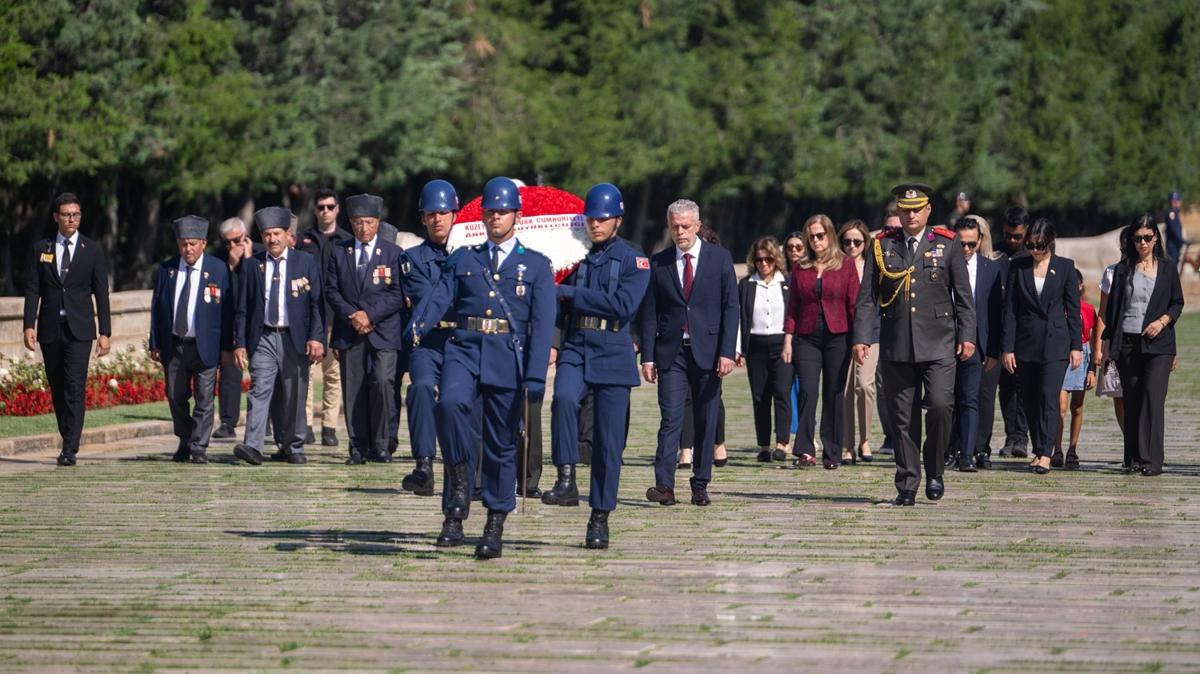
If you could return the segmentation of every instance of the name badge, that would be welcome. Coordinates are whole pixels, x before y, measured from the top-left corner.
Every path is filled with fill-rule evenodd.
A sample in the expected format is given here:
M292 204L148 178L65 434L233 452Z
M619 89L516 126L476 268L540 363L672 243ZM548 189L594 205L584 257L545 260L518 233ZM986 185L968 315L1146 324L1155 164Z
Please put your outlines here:
M40 258L40 262L45 263L53 263L54 257L52 253L45 252L41 254Z

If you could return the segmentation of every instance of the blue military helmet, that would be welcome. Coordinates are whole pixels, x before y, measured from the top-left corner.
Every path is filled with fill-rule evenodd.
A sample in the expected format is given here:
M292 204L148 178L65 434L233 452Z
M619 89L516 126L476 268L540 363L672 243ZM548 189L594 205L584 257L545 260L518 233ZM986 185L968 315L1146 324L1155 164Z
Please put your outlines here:
M459 208L458 196L453 185L443 179L430 180L423 188L420 196L418 211L423 212L457 212Z
M488 181L485 185L481 200L481 208L487 210L521 210L521 204L519 190L515 182L506 177L497 177Z
M622 194L616 186L610 183L599 183L590 188L585 199L584 215L589 218L598 219L605 219L622 216L624 212Z

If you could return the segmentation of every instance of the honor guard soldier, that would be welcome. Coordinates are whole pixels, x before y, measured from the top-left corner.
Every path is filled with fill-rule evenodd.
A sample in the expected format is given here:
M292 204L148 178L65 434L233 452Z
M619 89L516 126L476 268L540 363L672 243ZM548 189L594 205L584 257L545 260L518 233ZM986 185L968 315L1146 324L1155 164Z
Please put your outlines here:
M402 479L402 488L417 495L431 496L434 490L433 461L437 446L437 431L434 410L442 370L445 344L454 327L453 312L433 319L437 321L424 338L408 353L409 383L405 400L411 449L416 464L412 472ZM446 180L432 180L422 188L418 206L428 237L422 244L405 250L400 257L400 278L408 308L415 308L440 282L444 263L448 255L446 246L459 206L458 197L454 187ZM475 456L472 452L468 473L474 475ZM443 507L447 505L450 490L443 490Z
M594 395L593 452L589 500L592 510L585 535L585 546L595 550L609 547L608 515L617 505L618 486L625 441L625 425L631 388L639 385L639 375L629 327L644 297L650 278L649 258L616 235L623 220L623 198L617 187L606 182L593 186L586 195L584 212L591 249L575 270L557 288L561 306L562 339L557 362L552 412L552 458L559 476L553 488L541 496L544 503L565 506L578 505L575 467L579 460L579 422L581 401L589 391Z
M260 465L263 460L262 450L267 418L270 413L275 436L281 440L280 452L289 464L307 463L303 444L307 429L306 391L310 364L320 361L324 353L324 330L321 318L321 275L316 259L307 253L289 248L292 213L284 207L267 207L255 213L254 220L260 230L266 249L240 266L240 289L234 331L235 358L240 368L249 364L251 381L244 438L234 449L235 456L253 465Z
M944 494L943 472L945 452L950 439L957 360L969 360L975 351L976 319L973 295L961 246L953 231L927 225L931 210L929 185L906 183L894 187L902 228L876 236L867 252L862 285L857 299L853 337L854 359L861 365L867 357L875 316L880 316L879 365L883 390L882 422L895 445L897 506L912 506L920 483L922 455L926 474L926 498L938 501ZM923 393L928 405L926 439L922 447L921 420Z
M467 518L473 478L468 472L470 455L479 449L482 425L482 503L488 510L487 522L474 554L481 559L501 557L503 527L507 513L515 508L517 434L524 405L523 394L534 401L543 397L556 311L556 294L552 269L547 257L524 247L514 236L522 205L516 183L500 176L486 183L482 197L483 220L489 241L457 251L447 259L438 287L419 303L413 319L414 341L428 337L450 309L455 313L457 323L445 345L443 370L435 413L439 436L449 468L446 488L450 493L438 546L451 546L463 543L462 521Z
M151 356L164 366L165 389L175 433L180 442L172 460L177 462L208 463L206 454L214 420L214 389L221 351L232 350L232 331L225 329L225 324L234 319L231 309L237 302L230 295L230 279L227 265L215 257L204 254L209 226L207 219L191 215L173 221L179 254L159 266L151 302L151 326L148 343ZM194 409L188 409L193 395L195 399Z
M379 223L383 213L383 198L374 195L362 194L346 198L346 207L354 239L340 243L331 256L327 270L325 295L334 321L330 346L335 352L340 368L344 406L350 440L348 465L362 464L365 460L388 463L389 421L392 415L399 356L402 350L405 321L404 295L400 283L400 259L402 252L399 246L378 236Z

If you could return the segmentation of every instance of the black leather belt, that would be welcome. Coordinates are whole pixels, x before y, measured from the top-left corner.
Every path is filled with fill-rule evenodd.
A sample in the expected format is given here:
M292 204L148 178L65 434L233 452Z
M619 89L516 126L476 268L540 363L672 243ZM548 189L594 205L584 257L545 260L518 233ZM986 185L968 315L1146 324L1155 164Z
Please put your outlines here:
M682 339L682 346L685 347L690 348L692 344L692 341L690 337L686 337Z
M178 344L182 344L195 343L198 339L195 337L184 337L174 336L174 341Z
M456 328L465 329L480 332L486 334L493 334L510 333L510 324L506 319L477 317L466 317L457 322Z
M611 331L616 332L620 330L622 324L618 321L594 316L581 315L576 317L574 323L575 327L582 329L589 329L603 331Z
M264 331L271 332L276 332L280 333L288 331L289 328L285 326L283 327L279 327L264 325Z

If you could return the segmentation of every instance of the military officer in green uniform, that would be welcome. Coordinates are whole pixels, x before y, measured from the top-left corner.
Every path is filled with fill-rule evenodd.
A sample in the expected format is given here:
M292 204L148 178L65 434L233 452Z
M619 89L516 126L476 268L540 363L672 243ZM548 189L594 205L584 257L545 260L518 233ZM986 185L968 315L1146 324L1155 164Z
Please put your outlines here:
M913 506L920 482L922 457L926 475L926 498L936 501L944 495L943 473L945 452L950 438L957 359L967 360L975 351L976 318L972 291L961 245L951 230L928 226L933 188L919 183L906 183L894 187L902 228L877 235L867 252L863 280L857 300L853 334L854 357L860 365L866 358L876 315L880 316L880 362L884 428L895 443L897 506ZM921 400L928 402L927 433L922 447Z

